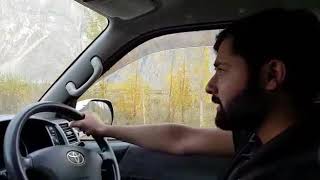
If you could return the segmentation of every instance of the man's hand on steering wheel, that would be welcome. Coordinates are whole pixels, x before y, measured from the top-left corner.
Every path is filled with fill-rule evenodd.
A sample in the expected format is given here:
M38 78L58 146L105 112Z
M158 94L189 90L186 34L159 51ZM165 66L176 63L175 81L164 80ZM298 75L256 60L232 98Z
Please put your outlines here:
M70 123L70 127L79 128L79 130L84 132L85 134L89 136L90 135L100 137L105 136L104 131L105 133L106 126L104 123L95 118L94 114L86 113L85 112L85 117L83 120L73 121Z

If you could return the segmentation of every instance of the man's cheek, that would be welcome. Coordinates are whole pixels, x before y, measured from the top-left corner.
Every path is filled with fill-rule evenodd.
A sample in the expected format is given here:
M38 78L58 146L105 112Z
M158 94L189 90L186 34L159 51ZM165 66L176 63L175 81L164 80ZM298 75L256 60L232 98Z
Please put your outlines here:
M225 101L221 101L221 104L218 104L217 107L217 112L225 111L226 112L228 108L228 105Z

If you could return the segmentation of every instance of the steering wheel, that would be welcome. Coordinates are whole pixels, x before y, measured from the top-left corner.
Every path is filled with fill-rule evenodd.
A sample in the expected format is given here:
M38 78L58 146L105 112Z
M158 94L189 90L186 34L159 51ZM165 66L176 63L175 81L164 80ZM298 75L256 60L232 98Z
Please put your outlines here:
M84 118L84 114L68 106L52 102L38 102L27 107L16 115L9 124L6 131L4 141L4 161L9 179L18 180L28 180L27 174L27 170L34 170L45 174L48 179L64 180L65 179L80 179L101 180L102 178L101 172L103 164L111 165L113 174L113 180L120 180L120 174L117 160L112 149L104 138L100 137L94 137L102 152L96 152L80 146L72 145L62 145L49 147L38 150L24 157L20 153L19 145L21 132L26 122L32 115L43 112L54 112L65 116L73 120L80 120Z

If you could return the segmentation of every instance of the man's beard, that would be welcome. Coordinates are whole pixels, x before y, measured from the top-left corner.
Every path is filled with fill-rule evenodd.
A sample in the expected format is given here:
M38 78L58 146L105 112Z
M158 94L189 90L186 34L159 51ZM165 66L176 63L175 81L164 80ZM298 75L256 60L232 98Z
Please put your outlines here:
M227 108L223 107L218 98L213 97L212 100L220 105L219 109L216 116L215 122L218 127L224 130L242 130L255 131L262 123L266 116L270 111L273 103L272 96L262 90L255 89L255 90L251 89L247 89L237 96L232 99L228 105L227 103Z

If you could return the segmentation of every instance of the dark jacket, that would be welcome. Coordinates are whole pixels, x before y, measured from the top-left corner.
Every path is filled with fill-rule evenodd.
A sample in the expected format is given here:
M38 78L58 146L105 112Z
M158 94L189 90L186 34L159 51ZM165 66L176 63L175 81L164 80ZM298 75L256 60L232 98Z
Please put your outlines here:
M320 180L320 165L318 155L320 144L320 127L318 123L313 125L299 124L295 125L289 128L279 135L267 143L263 145L253 139L256 137L252 135L245 145L242 146L234 158L232 165L224 179L227 180L282 180L289 179L298 180Z

